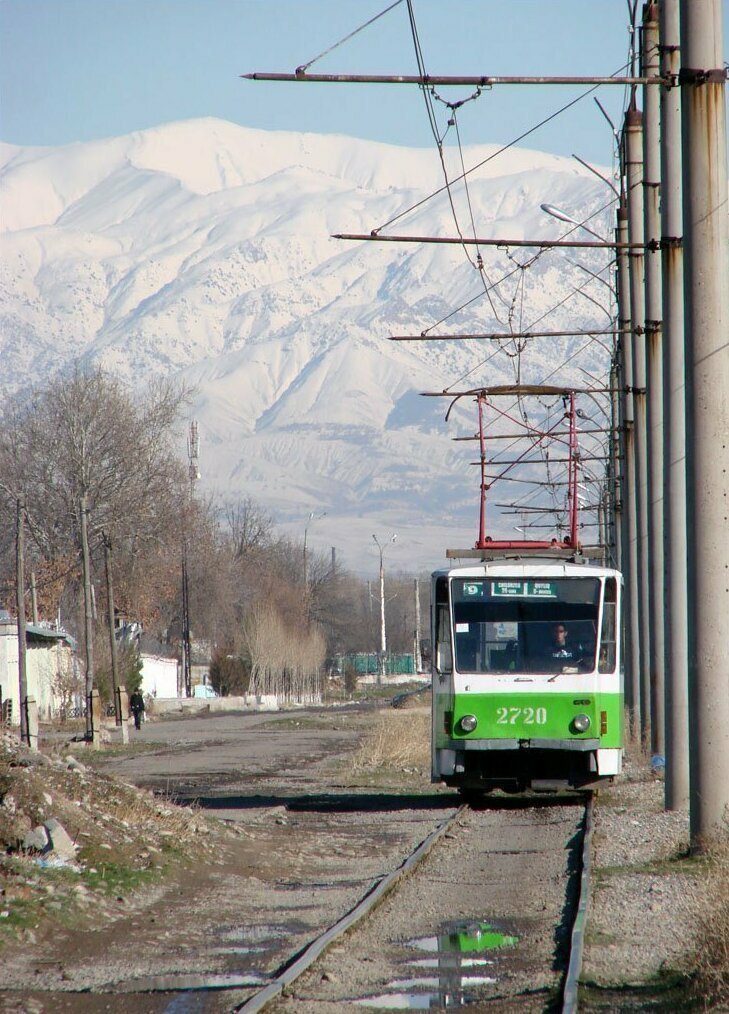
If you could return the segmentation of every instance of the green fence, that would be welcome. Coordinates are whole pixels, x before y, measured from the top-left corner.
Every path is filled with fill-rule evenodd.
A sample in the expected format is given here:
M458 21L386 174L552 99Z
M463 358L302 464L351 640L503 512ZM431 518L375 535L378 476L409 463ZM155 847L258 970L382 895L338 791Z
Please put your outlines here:
M344 666L352 669L359 674L376 674L378 670L378 661L379 657L377 653L351 653L343 657ZM387 675L415 674L414 659L412 653L405 653L401 654L390 654L385 657L385 671Z

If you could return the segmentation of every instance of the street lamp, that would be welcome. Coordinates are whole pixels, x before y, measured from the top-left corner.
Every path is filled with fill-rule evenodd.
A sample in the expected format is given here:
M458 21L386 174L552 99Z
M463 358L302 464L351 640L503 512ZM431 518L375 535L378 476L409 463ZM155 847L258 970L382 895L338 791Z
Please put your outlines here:
M544 212L553 217L568 224L581 228L603 242L605 238L592 229L583 222L579 221L560 209L550 204L542 203L540 206Z
M388 545L388 542L384 546L380 543L375 534L372 537L379 550L379 574L380 596L380 655L378 667L378 685L380 684L385 673L385 661L387 648L386 641L385 610L384 585L384 564L383 560L384 552ZM394 533L391 537L389 545L395 543L398 534Z
M309 527L313 521L319 520L325 517L327 513L326 511L316 514L313 510L309 515L304 529L303 552L303 575L305 592L308 592L308 569L307 546L307 539Z

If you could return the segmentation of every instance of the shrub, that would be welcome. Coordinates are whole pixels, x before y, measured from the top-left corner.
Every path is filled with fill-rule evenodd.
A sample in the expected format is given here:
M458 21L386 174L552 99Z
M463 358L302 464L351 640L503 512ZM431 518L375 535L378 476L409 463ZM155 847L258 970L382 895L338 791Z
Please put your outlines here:
M240 696L248 692L250 681L250 662L237 655L232 655L219 650L214 655L209 669L211 686L219 696Z

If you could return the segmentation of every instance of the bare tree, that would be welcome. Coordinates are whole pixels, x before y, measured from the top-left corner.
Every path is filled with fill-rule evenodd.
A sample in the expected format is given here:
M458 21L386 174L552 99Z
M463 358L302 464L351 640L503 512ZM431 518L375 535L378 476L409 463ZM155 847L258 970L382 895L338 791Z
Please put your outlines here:
M92 552L100 550L102 530L108 533L130 561L147 546L179 543L186 488L185 466L173 446L174 427L188 393L167 383L158 383L137 403L120 383L98 370L84 372L77 366L70 375L56 377L45 385L28 392L4 411L0 420L0 500L6 508L11 498L22 497L27 505L28 527L35 554L58 587L62 573L66 575L65 589L76 583L81 524L81 503L84 496L89 506L89 541Z
M250 497L246 497L243 501L228 503L225 507L225 517L228 529L233 542L235 556L239 558L248 555L269 545L272 539L273 519Z

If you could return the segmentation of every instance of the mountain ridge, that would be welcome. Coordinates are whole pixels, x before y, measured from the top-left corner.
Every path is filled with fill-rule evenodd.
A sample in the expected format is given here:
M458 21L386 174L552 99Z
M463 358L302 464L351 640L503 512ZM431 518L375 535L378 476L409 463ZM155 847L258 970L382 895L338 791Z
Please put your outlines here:
M459 246L340 242L330 237L336 231L365 233L418 204L393 230L424 235L453 235L456 228L447 195L425 200L444 180L437 153L327 135L260 131L207 118L170 124L114 138L49 149L0 146L3 219L0 307L5 397L13 396L33 377L64 370L74 359L99 365L138 388L150 375L176 375L197 387L192 413L201 426L203 487L231 497L252 495L293 533L300 534L311 510L328 512L310 536L340 549L344 562L358 569L372 566L372 530L395 529L409 568L441 563L446 545L473 543L478 489L471 452L451 443L452 436L475 427L473 411L459 408L448 427L443 420L446 402L421 396L422 391L441 391L463 375L468 386L542 378L554 368L555 354L536 339L518 356L512 344L464 342L441 344L389 342L390 334L417 334L447 317L444 328L461 332L521 331L547 313L547 329L603 326L605 318L589 299L568 296L586 283L583 269L554 253L533 258L535 252L482 247L483 277ZM604 189L591 173L570 159L514 148L491 159L468 186L453 185L452 196L464 234L471 229L469 203L479 234L507 239L554 238L569 229L538 211L545 199L585 218L607 203ZM495 145L463 149L467 166L498 153ZM605 353L596 347L577 363L604 373ZM606 255L592 251L581 262L601 271ZM604 301L599 284L588 281L593 298ZM605 213L589 224L609 229ZM562 340L560 356L578 343Z

